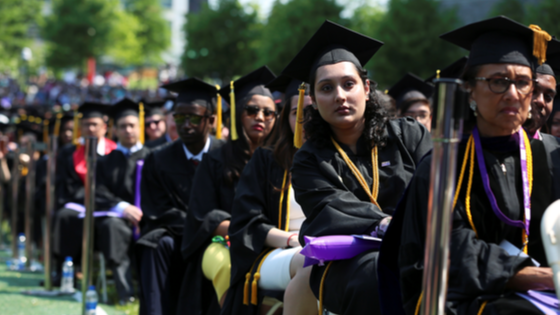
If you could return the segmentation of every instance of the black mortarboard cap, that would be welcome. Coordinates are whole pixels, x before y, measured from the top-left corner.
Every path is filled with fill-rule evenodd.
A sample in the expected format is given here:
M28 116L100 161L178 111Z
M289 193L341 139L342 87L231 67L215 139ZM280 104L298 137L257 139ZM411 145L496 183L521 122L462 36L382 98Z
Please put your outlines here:
M443 69L439 69L439 77L442 78L453 78L451 79L459 78L461 77L468 61L468 57L461 57L461 58L454 62L450 65ZM435 74L425 80L428 82L432 82L437 76L437 71Z
M388 90L388 94L395 99L397 108L400 108L402 103L408 100L415 99L424 99L427 101L432 95L434 91L434 87L433 85L410 73L408 73L403 77L394 85Z
M284 99L289 99L294 96L299 95L299 89L303 81L296 79L294 79L284 74L282 74L270 82L266 85L271 91L284 93ZM307 95L309 92L307 87L304 93Z
M102 118L106 115L108 115L109 110L111 106L107 104L92 102L85 102L78 108L78 112L82 114L81 118L92 118L97 117Z
M550 36L532 26L535 30L508 18L503 16L500 16L467 25L439 36L445 40L465 49L470 50L468 65L472 66L495 63L506 63L517 64L531 67L532 69L536 68L538 59L542 60L547 52L560 52L560 43L555 38L547 42L543 38ZM544 47L548 46L548 50Z
M164 114L162 107L166 104L167 100L160 100L148 102L143 100L144 101L142 101L145 107L145 116L147 117L155 115L159 115L163 116Z
M259 68L233 82L234 88L235 99L237 106L243 106L242 101L248 97L254 95L260 95L269 97L274 99L270 90L265 85L277 77L266 65ZM226 84L220 89L219 93L224 99L229 100L231 91L231 84Z
M163 88L167 90L178 94L175 101L175 104L182 103L193 103L205 107L212 112L215 112L215 107L217 95L217 88L213 85L211 85L197 78L190 78L185 80L179 81L161 86Z
M351 30L335 23L327 20L322 25L298 53L283 71L282 73L305 82L310 82L311 75L321 66L328 65L346 61L351 62L358 66L363 67L379 49L384 43Z
M555 76L560 73L560 53L556 53L558 54L547 54L547 59L546 63L544 63L536 68L536 72L540 74Z
M139 104L126 97L125 97L113 105L110 110L109 115L116 122L121 118L127 116L134 116L139 117Z

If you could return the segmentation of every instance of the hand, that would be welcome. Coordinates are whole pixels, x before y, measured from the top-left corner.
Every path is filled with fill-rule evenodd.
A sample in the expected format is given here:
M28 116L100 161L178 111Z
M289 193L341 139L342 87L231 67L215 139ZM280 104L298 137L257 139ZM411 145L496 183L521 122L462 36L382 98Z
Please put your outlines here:
M540 290L554 290L553 273L551 268L539 267L525 267L519 271L510 279L506 285L506 288L512 290L517 291Z
M290 247L299 247L301 246L299 242L298 235L292 235L288 238L290 239L286 242L288 243Z
M391 221L392 217L387 217L383 219L382 219L377 227L376 226L375 232L376 232L378 237L381 238L384 236L388 228Z
M24 166L27 166L29 164L30 160L30 158L28 154L21 154L19 155L19 159L20 163Z
M140 209L133 205L129 205L124 209L123 214L123 218L125 218L129 220L133 225L138 226L139 223L143 215L142 211Z

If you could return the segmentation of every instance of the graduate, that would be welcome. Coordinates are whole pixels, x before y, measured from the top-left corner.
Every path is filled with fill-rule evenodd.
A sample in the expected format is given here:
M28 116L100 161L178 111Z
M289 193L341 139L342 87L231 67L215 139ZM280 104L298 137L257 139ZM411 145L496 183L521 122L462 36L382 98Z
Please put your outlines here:
M411 117L415 119L423 125L430 131L431 127L432 114L431 97L434 91L433 85L410 73L407 73L404 77L399 80L395 85L388 90L388 94L395 99L399 117Z
M111 140L106 138L107 125L104 117L108 114L110 105L87 102L78 107L78 112L74 117L73 144L68 145L60 150L57 155L56 168L55 208L56 212L53 218L53 255L57 262L57 269L60 276L64 259L69 256L73 258L74 263L78 265L81 258L83 220L78 217L83 209L84 198L85 194L84 187L85 176L87 171L85 157L84 139L80 135L98 137L97 153L98 157L106 155L116 149L117 144ZM58 283L59 279L54 279L53 283Z
M164 110L162 108L167 102L167 100L160 100L162 101L142 102L145 107L145 121L146 143L150 143L151 146L157 144L156 140L162 138L168 141L165 137L167 129L166 127L165 116Z
M216 102L218 89L196 78L191 78L161 86L163 88L178 94L173 113L179 133L179 139L158 149L147 158L142 171L141 202L144 214L141 223L142 237L138 240L136 248L141 291L140 308L140 315L172 314L169 308L174 308L170 301L170 295L178 296L182 279L183 261L180 251L183 232L195 171L202 160L206 158L207 154L221 147L223 142L210 135L216 115Z
M327 20L284 70L285 74L309 82L313 106L304 127L307 140L295 155L292 170L292 183L296 200L301 206L306 217L299 234L299 244L305 244L303 236L370 234L376 231L381 235L385 229L400 197L420 160L432 147L428 130L411 117L388 120L386 112L375 96L375 83L369 80L363 67L382 45L381 42L350 30ZM311 288L320 305L336 314L379 314L379 304L376 276L377 251L369 251L348 260L334 261L323 266L313 265L310 281Z
M555 73L560 73L560 56L554 58L554 55L550 61L550 56L547 56L548 62L538 66L535 71L537 80L537 83L533 92L530 114L523 126L530 136L540 140L541 138L540 130L546 123L552 111L555 97L557 93L557 83Z
M146 144L147 147L154 148L158 147L162 145L170 143L178 139L179 136L177 131L177 127L174 120L173 115L173 110L176 100L174 97L168 97L164 103L160 106L156 106L152 105L152 109L147 109L151 113L155 113L155 115L152 115L152 119L148 118L147 123L151 123L149 127L147 125L146 129L153 129L162 130L162 123L166 127L164 132L159 138L151 139ZM156 122L156 118L160 118L157 116L161 116L162 121L158 121L157 128L152 122ZM154 132L154 136L159 132ZM166 109L164 114L163 109Z
M558 95L557 94L553 102L553 107L551 111L551 113L547 121L547 133L548 133L555 137L560 137L560 96Z
M452 224L448 289L445 309L446 314L544 314L536 306L515 293L530 290L554 290L551 270L548 266L541 240L541 218L548 205L560 197L560 172L554 164L558 161L558 140L543 134L542 140L532 138L521 128L529 114L535 83L534 69L545 61L547 51L552 52L560 50L560 43L536 26L528 27L502 16L467 25L442 35L441 38L470 51L468 63L462 77L469 96L470 117L465 128L468 132L459 145L457 167L457 183ZM431 156L427 156L419 165L383 243L379 275L400 274L400 288L402 295L388 289L398 283L395 279L389 279L384 303L392 302L393 310L387 310L386 314L401 314L403 306L405 314L417 314L421 298L424 257L424 250L430 183ZM532 259L541 264L539 268Z
M142 144L141 136L144 132L140 123L143 117L138 103L134 102L128 98L124 98L111 107L109 115L114 122L118 141L116 149L107 155L99 158L96 171L96 212L100 210L107 213L95 217L96 231L95 240L108 262L108 266L112 269L120 302L125 303L131 301L134 293L132 285L130 252L129 250L133 240L133 227L137 229L143 214L136 201L139 188L137 173L139 168L137 162L145 159L151 151Z
M286 76L280 76L268 85L271 90L284 92L284 100L278 126L271 137L269 146L257 149L241 175L232 209L232 217L229 232L231 243L231 256L232 268L231 287L226 298L222 314L258 314L264 295L268 293L280 293L284 303L284 314L316 314L316 300L308 285L310 268L303 268L304 257L299 252L301 248L297 236L300 227L305 218L300 206L295 201L291 181L290 170L294 154L297 150L294 146L294 133L296 122L299 95L302 82ZM307 94L308 86L304 85L302 98L303 106L311 105L311 98ZM258 281L258 287L251 284Z
M275 125L277 113L272 94L264 85L276 77L265 65L264 66L221 88L220 94L223 98L230 99L231 127L230 137L223 147L208 154L199 166L194 179L195 185L192 189L182 243L182 253L186 263L186 270L182 285L177 313L182 314L190 312L204 314L216 314L220 312L220 307L230 282L230 264L229 257L220 260L220 264L208 265L203 263L203 259L209 262L216 261L222 254L210 251L206 252L214 236L227 237L231 216L231 211L237 184L245 166L257 148L264 143ZM216 279L208 279L210 274L217 275Z

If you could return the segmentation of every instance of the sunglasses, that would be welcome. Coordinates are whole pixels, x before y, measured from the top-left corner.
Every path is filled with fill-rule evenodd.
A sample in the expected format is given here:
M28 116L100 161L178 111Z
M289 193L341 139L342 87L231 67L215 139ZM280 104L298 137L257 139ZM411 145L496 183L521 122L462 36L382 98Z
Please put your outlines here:
M176 125L180 126L184 124L188 121L191 125L196 126L200 124L202 122L203 118L207 117L207 115L199 116L200 115L185 114L181 114L175 113L173 115Z
M244 109L247 114L249 117L253 117L257 116L259 112L263 112L264 119L267 121L272 119L276 117L277 115L276 111L265 108L263 109L257 106L253 105L246 105Z
M146 127L150 127L155 124L156 126L160 124L159 123L163 121L164 120L153 120L155 121L146 122L145 125Z

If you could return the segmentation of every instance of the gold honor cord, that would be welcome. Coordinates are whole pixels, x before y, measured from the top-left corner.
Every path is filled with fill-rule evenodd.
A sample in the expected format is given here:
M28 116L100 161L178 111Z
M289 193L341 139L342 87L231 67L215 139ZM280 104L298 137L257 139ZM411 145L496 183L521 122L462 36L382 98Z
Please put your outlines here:
M377 147L374 147L371 152L372 156L372 164L373 174L372 179L373 183L371 191L367 185L366 181L358 169L348 156L335 140L331 137L333 143L337 150L344 160L347 165L351 170L354 175L364 190L365 190L369 197L371 202L377 206L377 207L381 208L376 200L378 195L379 187L378 160L378 156Z
M288 183L288 187L286 187L287 178L288 176L289 170L285 170L283 178L282 189L280 197L279 206L278 229L282 230L282 208L286 191L288 191L287 195L286 204L286 222L285 226L284 231L289 231L290 206L289 201L290 203L291 189L290 190L292 184Z

